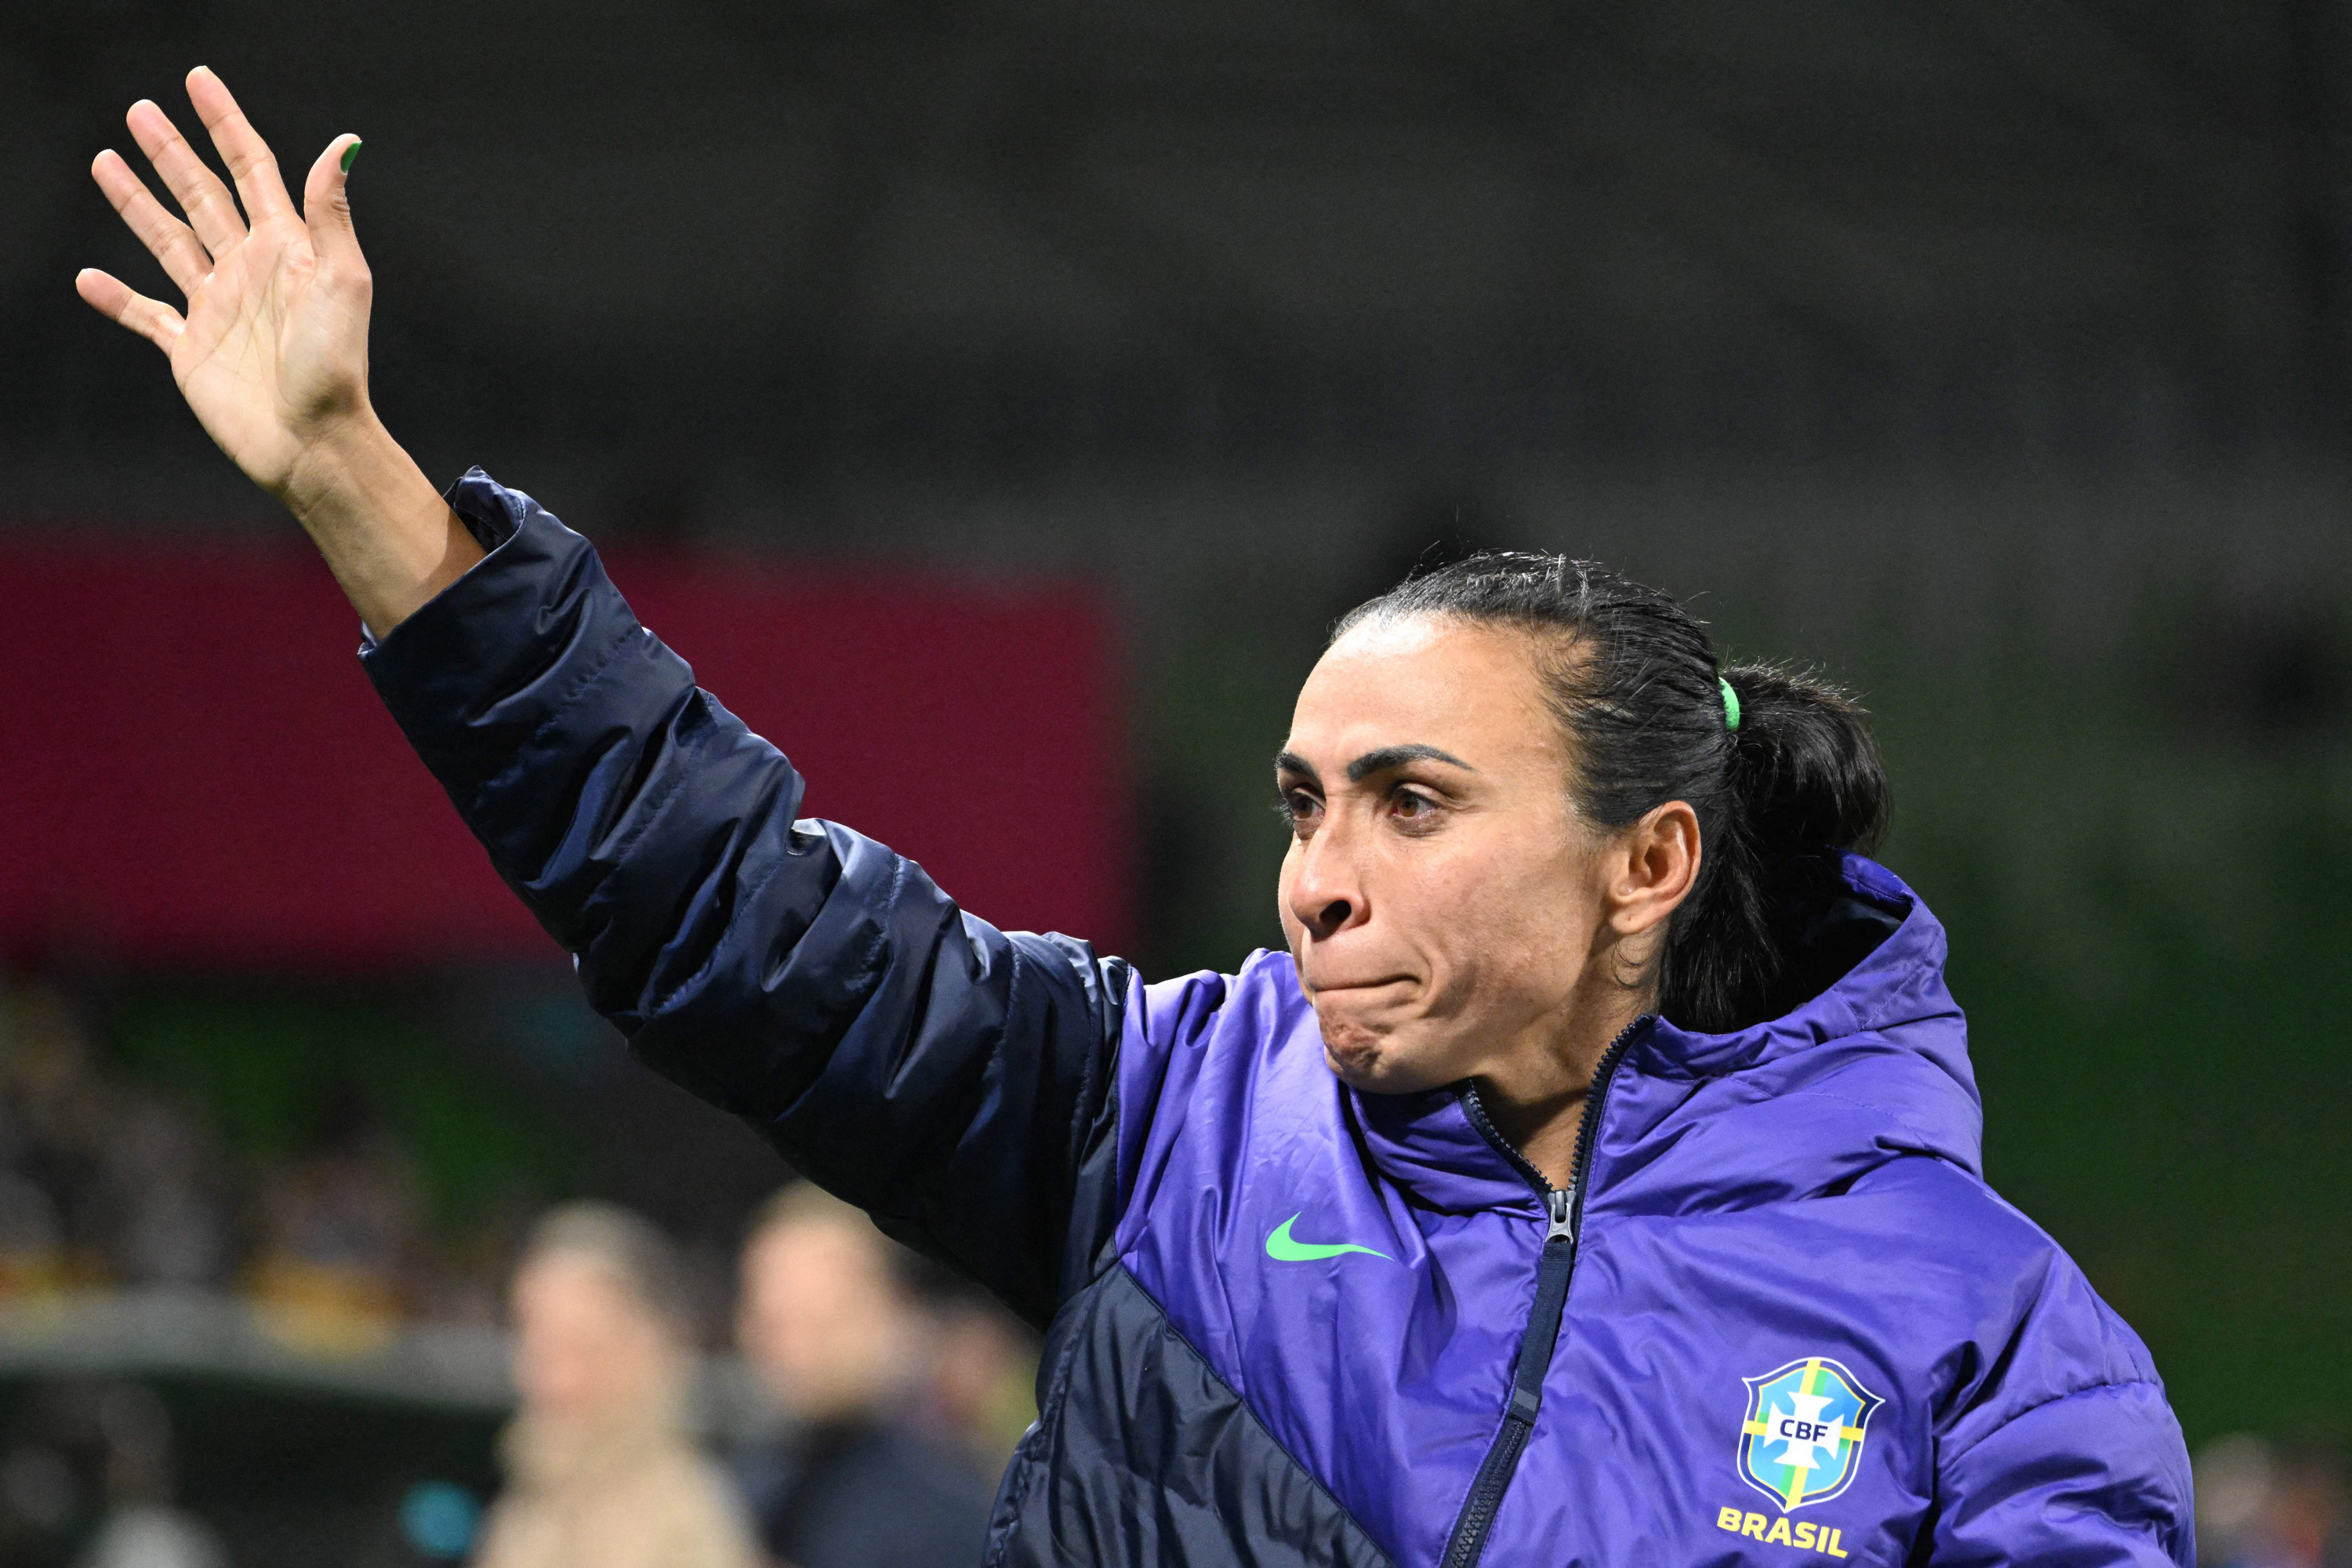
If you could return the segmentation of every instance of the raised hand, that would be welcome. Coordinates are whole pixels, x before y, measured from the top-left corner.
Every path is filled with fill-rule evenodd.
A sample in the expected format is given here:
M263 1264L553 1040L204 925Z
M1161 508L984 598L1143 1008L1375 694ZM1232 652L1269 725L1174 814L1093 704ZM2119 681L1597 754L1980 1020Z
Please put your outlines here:
M190 100L236 182L237 202L154 102L142 100L126 116L131 133L189 221L174 219L115 151L100 153L91 169L100 187L186 299L185 315L93 268L77 276L77 289L87 302L166 351L178 386L209 435L259 486L283 497L303 454L339 421L353 418L367 407L367 335L373 283L352 223L344 180L359 138L339 135L319 157L305 184L303 212L297 212L281 181L275 159L216 74L200 67L186 79Z
M236 199L152 100L136 102L126 116L131 133L188 220L173 218L117 153L103 151L91 165L97 184L185 299L185 315L94 268L77 274L76 289L92 307L164 349L179 388L210 437L253 480L289 507L310 532L368 625L382 635L480 556L470 536L376 419L368 396L368 329L373 284L353 229L345 181L360 139L338 135L310 167L299 213L285 189L274 157L215 72L200 67L185 81L191 101L236 184Z

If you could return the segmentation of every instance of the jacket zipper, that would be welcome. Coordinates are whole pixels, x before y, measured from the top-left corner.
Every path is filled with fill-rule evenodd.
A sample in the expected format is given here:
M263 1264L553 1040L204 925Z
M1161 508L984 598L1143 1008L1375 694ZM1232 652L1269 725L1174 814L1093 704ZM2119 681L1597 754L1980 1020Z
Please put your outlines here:
M1607 1048L1597 1068L1572 1161L1570 1184L1564 1190L1556 1188L1495 1130L1471 1086L1463 1087L1461 1101L1475 1127L1544 1198L1549 1222L1538 1260L1534 1305L1515 1361L1510 1397L1500 1428L1483 1460L1449 1540L1441 1568L1471 1568L1477 1563L1499 1505L1530 1436L1541 1405L1543 1386L1556 1347L1574 1263L1597 1127L1614 1071L1635 1033L1650 1020L1645 1014L1622 1031Z

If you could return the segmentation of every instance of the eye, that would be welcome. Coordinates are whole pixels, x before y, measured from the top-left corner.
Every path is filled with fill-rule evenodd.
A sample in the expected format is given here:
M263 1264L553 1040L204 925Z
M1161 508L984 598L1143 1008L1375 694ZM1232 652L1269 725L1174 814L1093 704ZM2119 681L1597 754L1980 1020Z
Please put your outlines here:
M1276 812L1294 832L1303 834L1310 830L1318 820L1322 811L1322 802L1313 795L1304 790L1291 789L1282 791L1276 804Z
M1401 787L1391 795L1389 806L1391 816L1403 825L1417 826L1432 823L1440 812L1440 806L1434 799L1414 789Z

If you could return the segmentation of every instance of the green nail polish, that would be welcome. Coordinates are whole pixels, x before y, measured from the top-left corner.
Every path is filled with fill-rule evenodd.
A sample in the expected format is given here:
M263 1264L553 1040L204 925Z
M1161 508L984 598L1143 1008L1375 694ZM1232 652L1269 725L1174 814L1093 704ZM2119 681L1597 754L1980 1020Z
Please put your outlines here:
M341 159L341 170L347 174L352 164L362 142L356 140L346 148Z

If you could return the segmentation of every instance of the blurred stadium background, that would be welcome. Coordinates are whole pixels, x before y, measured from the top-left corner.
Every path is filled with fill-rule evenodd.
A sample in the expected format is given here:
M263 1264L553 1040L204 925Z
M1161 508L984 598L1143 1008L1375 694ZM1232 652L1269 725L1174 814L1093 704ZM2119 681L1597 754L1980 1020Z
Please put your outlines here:
M1987 1106L1990 1175L2067 1246L2152 1346L2208 1479L2208 1561L2310 1562L2342 1528L2337 1445L2352 1406L2352 6L2340 0L1927 0L1911 6L1425 3L979 7L949 0L657 0L484 6L105 0L0 16L0 931L11 975L0 1036L0 1416L27 1432L79 1377L157 1392L179 1437L179 1492L246 1563L428 1560L395 1518L420 1482L491 1486L502 1274L530 1213L583 1192L637 1205L687 1243L721 1346L732 1247L781 1171L750 1136L649 1078L572 996L561 956L512 912L364 688L352 621L286 521L209 447L150 351L71 299L80 265L161 286L84 174L141 95L181 114L186 66L217 67L293 168L343 129L367 139L352 190L377 282L376 400L431 475L480 464L600 541L649 620L813 772L812 805L914 851L984 917L1065 926L1171 973L1276 942L1265 766L1328 617L1433 555L1486 544L1570 549L1691 595L1738 652L1816 660L1867 694L1900 792L1889 861L1945 919Z

